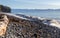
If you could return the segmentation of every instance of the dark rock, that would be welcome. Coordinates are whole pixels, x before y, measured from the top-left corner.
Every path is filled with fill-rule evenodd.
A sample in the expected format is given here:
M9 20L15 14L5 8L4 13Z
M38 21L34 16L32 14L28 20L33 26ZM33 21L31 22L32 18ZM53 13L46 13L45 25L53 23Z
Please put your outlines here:
M6 6L0 5L0 12L4 12L11 13L11 8Z

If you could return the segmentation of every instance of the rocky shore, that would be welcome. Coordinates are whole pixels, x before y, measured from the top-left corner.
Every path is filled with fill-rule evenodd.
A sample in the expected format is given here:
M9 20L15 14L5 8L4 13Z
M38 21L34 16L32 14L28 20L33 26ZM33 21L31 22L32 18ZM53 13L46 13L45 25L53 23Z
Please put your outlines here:
M31 17L32 16L18 15L17 13L16 15L13 14L12 16L11 14L5 14L8 18L9 19L9 24L7 25L7 29L6 32L4 36L0 36L0 38L60 38L60 28L56 26L59 26L58 24L60 24L58 21L55 20L52 20L53 19L37 18L37 17ZM53 25L53 24L56 24L56 25ZM52 23L54 23L52 24ZM4 13L3 14L4 14Z

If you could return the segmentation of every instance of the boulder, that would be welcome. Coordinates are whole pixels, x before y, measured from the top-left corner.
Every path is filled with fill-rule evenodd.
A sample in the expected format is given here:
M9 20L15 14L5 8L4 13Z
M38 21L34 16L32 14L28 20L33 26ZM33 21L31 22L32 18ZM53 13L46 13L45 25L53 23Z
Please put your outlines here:
M0 12L5 12L10 13L11 12L11 8L6 6L0 5Z

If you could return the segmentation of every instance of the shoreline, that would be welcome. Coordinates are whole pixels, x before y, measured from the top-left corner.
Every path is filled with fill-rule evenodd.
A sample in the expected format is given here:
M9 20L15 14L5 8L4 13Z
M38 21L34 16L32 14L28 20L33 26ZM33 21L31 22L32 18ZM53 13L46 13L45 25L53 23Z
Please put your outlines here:
M3 13L1 12L0 14L5 14L9 16L9 18L14 18L12 17L19 19L17 20L22 19L33 21L38 21L39 23L39 21L43 23L44 24L57 27L60 28L60 21L55 19L47 18L39 17L26 15L21 14L17 14L7 13Z
M47 25L54 26L60 28L60 21L56 19L50 18L45 18L41 17L31 16L19 14L16 15L21 16L25 18L30 19L36 21L40 20L41 22L42 20L42 23Z
M58 23L60 26L60 21L56 19L50 18L46 18L33 16L25 15L21 14L17 14L7 13L2 12L4 13L1 12L0 14L5 14L9 16L9 19L11 16L11 18L15 17L13 18L20 20L18 19L23 19L33 21L41 21L43 24L52 25L53 27L54 23L56 27ZM51 23L51 21L52 21L52 22Z
M60 21L55 19L47 18L39 17L26 15L21 14L17 14L7 13L3 13L1 12L0 14L4 14L8 15L10 19L13 18L17 20L21 19L26 20L34 21L38 21L42 22L42 23L50 26L54 26L60 28Z

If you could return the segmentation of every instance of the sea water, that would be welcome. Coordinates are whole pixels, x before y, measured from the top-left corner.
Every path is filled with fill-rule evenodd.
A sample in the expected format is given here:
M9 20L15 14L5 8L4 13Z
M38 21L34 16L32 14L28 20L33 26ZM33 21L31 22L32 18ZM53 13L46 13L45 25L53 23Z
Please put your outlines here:
M22 9L17 9L19 10L15 9L12 9L12 13L17 14L21 14L26 15L39 17L48 18L52 18L59 19L60 21L60 11L53 11L49 10L51 11L47 10L34 10Z

